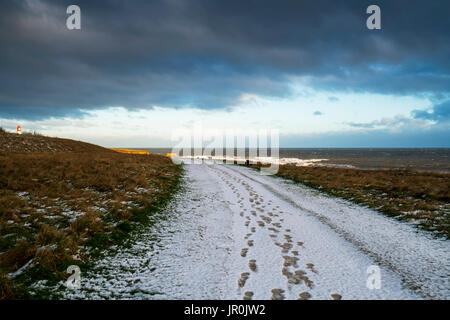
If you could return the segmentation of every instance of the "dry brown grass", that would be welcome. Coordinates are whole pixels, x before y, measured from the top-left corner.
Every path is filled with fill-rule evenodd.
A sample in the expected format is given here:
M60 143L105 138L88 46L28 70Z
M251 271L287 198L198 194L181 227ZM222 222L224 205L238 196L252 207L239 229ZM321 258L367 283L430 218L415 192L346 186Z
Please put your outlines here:
M96 146L75 141L30 135L23 147L0 147L0 298L20 297L14 287L16 280L7 276L31 261L30 268L39 268L39 275L59 279L66 277L63 266L88 259L81 247L100 247L117 242L120 237L130 231L133 224L139 222L150 211L156 208L169 197L177 183L180 171L169 159L161 156L132 155L118 153ZM0 140L19 143L24 136L19 137L13 134L0 133ZM38 141L45 147L29 147L28 143L32 143ZM49 145L52 151L42 153L42 148L47 151Z
M368 170L322 167L300 167L292 165L280 166L278 175L304 184L336 196L344 198L360 204L365 205L399 219L412 222L427 230L433 231L450 239L450 174L404 170Z
M91 152L104 152L108 150L99 146L83 142L67 139L48 137L35 133L24 133L21 135L9 133L0 130L0 153L4 152L8 153L12 152L17 153L40 152Z

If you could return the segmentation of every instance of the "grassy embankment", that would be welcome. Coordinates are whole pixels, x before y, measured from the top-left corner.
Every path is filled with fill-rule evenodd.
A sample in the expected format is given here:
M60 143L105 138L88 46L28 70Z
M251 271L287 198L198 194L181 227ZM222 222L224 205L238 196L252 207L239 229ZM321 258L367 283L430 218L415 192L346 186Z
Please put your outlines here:
M370 170L322 167L301 167L293 165L284 165L279 168L277 175L294 181L324 192L371 208L402 221L408 221L423 229L434 232L438 235L450 239L450 174L407 170Z
M45 137L29 134L20 136L0 131L0 299L20 298L33 298L29 293L28 287L38 281L56 283L67 278L66 268L72 264L80 266L87 264L102 250L113 244L120 244L135 225L149 222L152 213L164 206L178 186L181 169L165 157L154 155L138 155L122 154L90 144L71 140Z

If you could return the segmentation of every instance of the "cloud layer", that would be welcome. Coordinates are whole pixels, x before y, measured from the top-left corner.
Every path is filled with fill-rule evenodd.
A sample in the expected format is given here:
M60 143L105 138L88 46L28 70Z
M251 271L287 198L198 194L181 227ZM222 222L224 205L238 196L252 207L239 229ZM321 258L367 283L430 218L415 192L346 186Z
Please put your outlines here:
M120 105L128 109L151 108L156 105L166 107L181 108L186 106L204 109L228 108L236 104L243 93L282 97L289 96L293 79L300 78L315 89L385 93L427 95L437 100L450 96L450 38L450 2L399 1L376 1L382 11L382 30L368 31L365 25L367 1L236 1L184 1L178 0L156 1L98 1L78 0L82 15L82 31L68 31L65 26L66 8L73 2L56 0L12 1L3 4L0 13L0 71L0 117L34 119L82 115L83 109L97 109ZM428 114L417 112L415 118L448 117L448 106Z
M428 111L424 110L414 110L412 113L413 117L416 119L432 120L441 123L441 122L446 123L450 122L450 101L446 101L446 102L433 106L432 110Z

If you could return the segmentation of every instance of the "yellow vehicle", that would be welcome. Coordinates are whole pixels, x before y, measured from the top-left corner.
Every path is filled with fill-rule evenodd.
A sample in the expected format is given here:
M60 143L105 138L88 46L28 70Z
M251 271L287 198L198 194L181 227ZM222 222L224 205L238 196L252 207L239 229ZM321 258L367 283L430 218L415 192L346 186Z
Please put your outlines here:
M111 150L122 153L133 154L147 155L151 154L149 152L144 150L128 149L122 149L110 148L110 150Z
M172 158L173 157L177 157L177 154L175 153L166 153L166 157Z

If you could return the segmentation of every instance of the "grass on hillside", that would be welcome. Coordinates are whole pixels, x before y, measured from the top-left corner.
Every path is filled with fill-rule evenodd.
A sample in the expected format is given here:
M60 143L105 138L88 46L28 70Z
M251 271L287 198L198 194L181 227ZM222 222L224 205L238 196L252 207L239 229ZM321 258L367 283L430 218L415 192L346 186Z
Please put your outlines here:
M0 298L30 298L27 294L27 286L39 280L56 282L67 278L66 267L72 264L79 265L85 263L95 252L112 244L120 243L136 224L144 222L151 214L168 200L177 186L181 169L165 157L154 155L149 156L121 154L98 147L97 152L69 152L17 153L0 152ZM72 147L83 148L74 143Z

